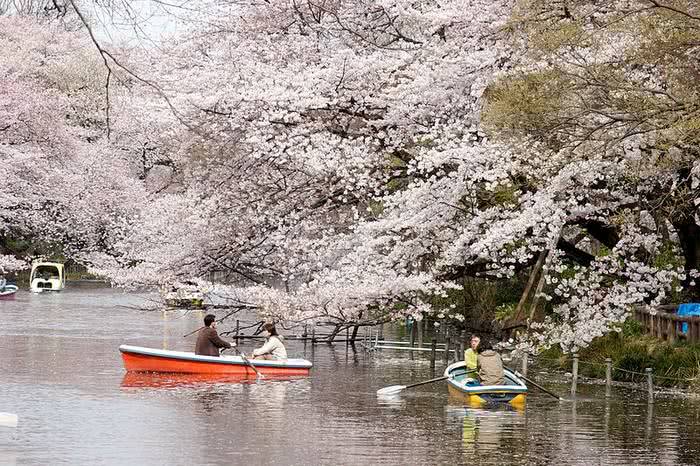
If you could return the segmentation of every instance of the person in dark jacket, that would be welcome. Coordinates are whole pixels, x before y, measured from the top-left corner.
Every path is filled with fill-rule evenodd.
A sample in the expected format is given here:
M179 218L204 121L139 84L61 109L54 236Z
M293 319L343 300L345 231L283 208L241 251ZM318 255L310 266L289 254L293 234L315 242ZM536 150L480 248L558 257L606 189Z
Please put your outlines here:
M204 317L204 323L205 327L199 332L195 347L195 355L220 356L220 348L231 348L236 345L232 344L220 338L216 330L216 318L213 314L209 314Z

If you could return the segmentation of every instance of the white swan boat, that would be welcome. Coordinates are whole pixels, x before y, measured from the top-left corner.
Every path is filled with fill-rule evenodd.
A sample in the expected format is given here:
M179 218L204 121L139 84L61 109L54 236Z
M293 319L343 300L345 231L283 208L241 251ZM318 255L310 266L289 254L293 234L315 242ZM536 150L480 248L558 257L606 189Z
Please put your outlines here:
M55 291L59 291L65 289L65 279L64 266L62 263L50 262L35 262L32 266L30 277L30 288L32 292Z

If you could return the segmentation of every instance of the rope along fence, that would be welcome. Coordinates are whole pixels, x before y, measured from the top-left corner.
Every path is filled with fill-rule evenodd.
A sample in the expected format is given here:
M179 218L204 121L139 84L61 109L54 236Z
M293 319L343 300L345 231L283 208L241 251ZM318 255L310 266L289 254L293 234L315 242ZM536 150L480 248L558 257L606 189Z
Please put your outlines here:
M576 397L577 388L577 384L579 377L579 367L584 365L596 367L605 370L606 392L606 397L610 397L613 374L617 372L627 374L631 378L633 382L646 381L646 390L648 394L649 402L653 402L654 384L654 380L659 381L666 381L680 383L692 383L700 380L700 373L692 377L675 377L664 375L655 375L652 368L646 368L644 372L635 371L619 367L614 367L610 358L606 358L606 362L602 363L589 361L580 361L577 354L575 352L573 357L553 358L549 358L537 357L541 361L547 361L555 363L559 365L571 363L572 369L572 378L571 393L572 397Z

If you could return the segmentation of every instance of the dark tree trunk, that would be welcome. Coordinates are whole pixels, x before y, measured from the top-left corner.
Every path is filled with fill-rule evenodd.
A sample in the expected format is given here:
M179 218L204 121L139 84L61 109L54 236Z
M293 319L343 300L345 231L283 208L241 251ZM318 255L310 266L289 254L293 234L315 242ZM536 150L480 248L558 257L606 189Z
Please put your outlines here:
M359 325L355 325L353 328L353 330L350 338L352 342L355 342L359 329Z
M340 325L336 325L334 329L328 337L327 343L329 343L329 344L333 342L335 338L342 329L343 327Z
M685 262L685 266L686 270L695 269L700 271L700 226L695 223L693 216L687 216L678 222L674 222L673 225L678 235L680 244ZM683 285L689 293L689 298L696 300L700 298L700 290L697 284L693 286L689 284L694 280L689 277Z
M615 226L605 224L597 220L588 219L578 224L582 227L585 228L588 233L601 243L609 248L613 248L619 240L619 235Z

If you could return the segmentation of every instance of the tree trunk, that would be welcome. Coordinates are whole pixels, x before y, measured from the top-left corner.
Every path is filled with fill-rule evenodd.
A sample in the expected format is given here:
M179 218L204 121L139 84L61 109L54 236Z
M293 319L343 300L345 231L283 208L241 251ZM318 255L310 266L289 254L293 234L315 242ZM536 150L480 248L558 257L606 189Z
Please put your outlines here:
M359 325L355 325L353 328L352 334L350 338L353 343L357 340L356 339L359 329Z
M333 342L335 338L342 329L343 327L340 325L336 325L334 329L328 337L327 343L329 343L329 344Z
M700 227L696 224L693 216L688 216L683 218L681 222L675 222L673 225L677 232L685 261L685 266L686 270L695 269L700 271ZM700 299L700 290L697 285L691 286L692 278L688 277L683 285L689 293L689 297L695 300Z

